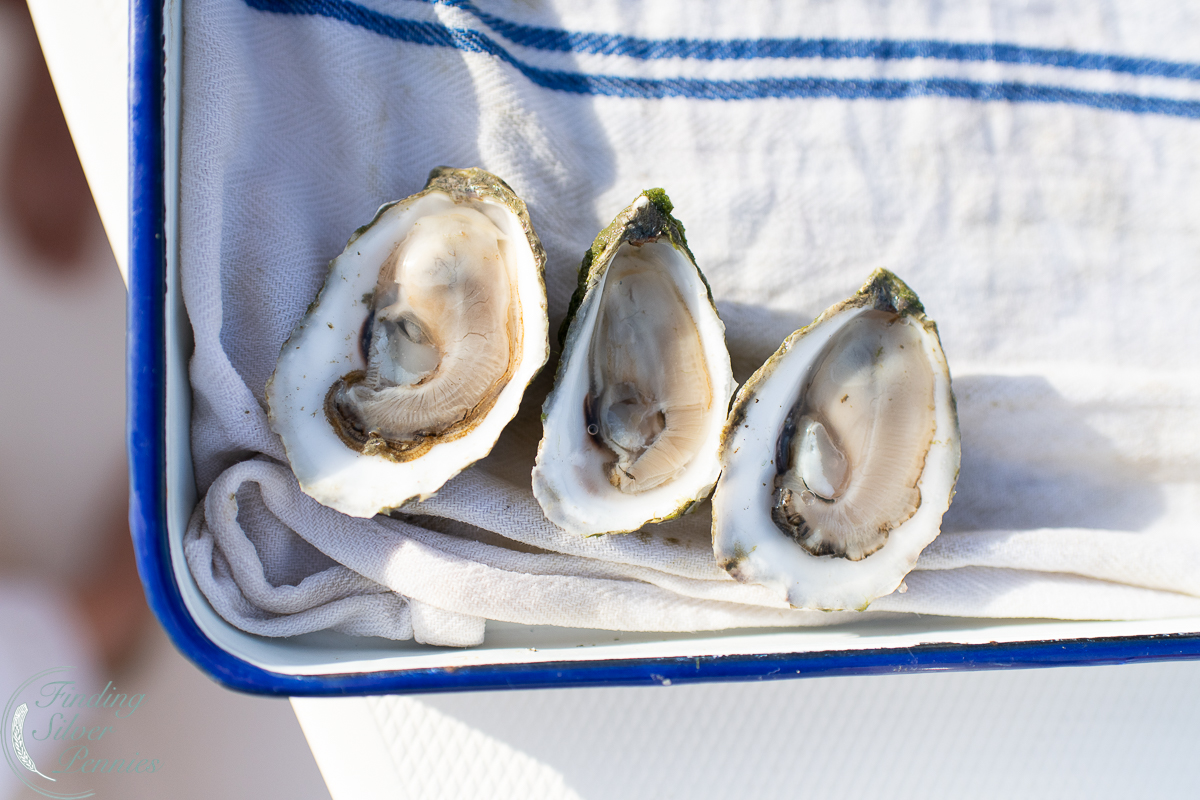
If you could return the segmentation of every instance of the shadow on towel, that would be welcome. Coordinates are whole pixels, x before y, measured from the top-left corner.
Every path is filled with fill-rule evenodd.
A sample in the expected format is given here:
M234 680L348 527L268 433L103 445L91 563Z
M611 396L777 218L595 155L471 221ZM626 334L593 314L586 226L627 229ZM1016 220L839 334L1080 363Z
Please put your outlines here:
M751 304L732 302L720 302L717 309L726 327L726 342L730 355L735 379L740 387L777 349L784 340L795 331L811 323L821 312L821 308L809 309L779 310Z
M1134 464L1082 419L1082 410L1063 399L1042 376L968 375L953 379L962 434L962 464L955 498L942 523L942 532L1052 528L1086 528L1134 531L1144 529L1165 510L1159 485L1141 478Z

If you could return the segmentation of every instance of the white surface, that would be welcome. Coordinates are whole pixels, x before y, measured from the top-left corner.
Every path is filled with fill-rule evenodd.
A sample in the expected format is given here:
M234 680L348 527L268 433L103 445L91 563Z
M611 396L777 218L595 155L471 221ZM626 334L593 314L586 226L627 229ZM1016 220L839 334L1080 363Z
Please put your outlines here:
M408 798L472 798L536 800L543 798L577 798L556 769L494 736L439 711L435 704L405 697L384 696L334 700L292 699L292 704L334 800L386 800L398 796Z
M123 277L127 276L128 234L128 98L127 94L129 13L127 0L88 0L84 3L65 0L28 0L41 45L72 136Z
M1200 790L1194 750L1200 735L1198 665L1180 663L1002 672L899 675L641 689L573 689L335 700L292 700L336 800L372 800L385 797L470 799L513 796L635 800L732 798L781 799L910 798L914 800L1016 798L1194 798Z

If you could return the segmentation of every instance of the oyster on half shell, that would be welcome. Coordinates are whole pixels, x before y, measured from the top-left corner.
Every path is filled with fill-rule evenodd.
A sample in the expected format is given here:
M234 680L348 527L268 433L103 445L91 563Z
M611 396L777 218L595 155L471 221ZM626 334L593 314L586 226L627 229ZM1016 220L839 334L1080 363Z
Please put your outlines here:
M548 358L548 323L543 275L545 257L523 203L502 180L482 169L436 168L422 192L381 208L372 222L354 233L342 254L332 262L324 286L283 347L267 392L272 427L281 437L301 489L321 503L353 516L369 516L398 507L414 497L428 497L465 467L488 454L504 426L515 416L525 388Z
M949 373L935 326L912 291L889 271L879 269L854 297L827 310L813 324L791 335L739 392L726 425L722 447L723 472L713 498L713 542L717 560L737 579L774 588L795 607L826 610L859 609L898 587L923 549L938 535L941 518L950 503L959 468L959 433Z
M544 433L533 472L533 490L547 517L562 529L584 535L625 532L684 513L709 494L719 472L717 452L722 424L735 386L721 324L707 284L694 261L667 195L659 189L643 193L598 236L581 265L579 283L565 327L563 353L553 390L543 406Z

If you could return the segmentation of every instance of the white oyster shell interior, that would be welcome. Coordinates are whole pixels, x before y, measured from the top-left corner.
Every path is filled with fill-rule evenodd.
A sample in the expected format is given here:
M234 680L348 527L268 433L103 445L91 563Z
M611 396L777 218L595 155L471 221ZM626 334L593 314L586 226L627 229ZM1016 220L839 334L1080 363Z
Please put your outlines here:
M357 234L333 263L323 289L284 347L267 390L273 429L280 435L302 490L322 503L352 516L370 516L399 506L413 498L429 496L463 468L485 456L518 409L524 389L548 356L548 325L542 272L517 214L498 201L429 191L382 209L376 220Z
M419 218L379 272L364 340L366 367L360 381L340 385L333 398L339 414L359 433L376 435L400 450L444 432L490 406L489 400L503 387L520 348L521 328L516 275L505 268L506 237L495 223L476 209L463 208Z
M590 438L616 458L607 468L609 482L625 494L640 494L670 482L686 470L704 443L704 419L713 407L713 392L699 331L666 264L678 254L668 243L652 242L639 247L622 243L606 278L588 355L591 367L591 379L585 402L585 419Z
M708 495L719 473L717 450L726 410L735 385L724 340L724 327L711 304L707 289L690 259L665 239L640 244L622 243L599 281L590 288L577 312L554 391L544 406L544 434L533 475L533 489L548 518L562 528L581 535L634 531L646 523L674 516Z
M870 601L895 590L937 532L951 499L959 465L958 431L948 369L933 325L921 315L898 314L864 305L825 313L815 324L794 334L738 394L722 451L724 470L713 497L713 534L716 559L739 580L769 586L798 608L836 610L865 608Z
M917 486L936 427L932 366L922 351L922 328L909 317L871 309L856 315L834 335L813 364L798 403L789 414L777 448L776 496L772 512L777 524L812 555L834 555L857 561L883 547L890 531L911 517L922 503Z

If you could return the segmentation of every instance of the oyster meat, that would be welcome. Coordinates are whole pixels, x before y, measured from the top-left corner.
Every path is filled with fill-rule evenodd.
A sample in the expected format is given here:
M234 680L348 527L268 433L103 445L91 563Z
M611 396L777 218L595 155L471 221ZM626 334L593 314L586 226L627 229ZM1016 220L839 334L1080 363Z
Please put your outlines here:
M548 359L548 326L543 275L545 257L522 202L502 180L482 170L437 168L421 193L381 208L373 221L353 234L344 252L332 262L324 288L285 344L267 390L272 428L280 435L302 490L324 504L353 516L370 516L435 492L448 479L489 452L503 427L514 417L526 386Z
M661 189L644 193L601 233L585 257L565 329L563 352L554 389L543 407L544 433L533 474L533 490L549 520L566 530L584 535L624 532L683 513L709 494L720 469L716 456L722 422L735 386L721 323L706 284L685 241L682 226L671 216L672 206Z
M713 498L713 541L717 561L739 580L775 588L795 607L832 610L865 608L869 602L896 589L936 534L950 502L959 467L959 434L949 373L936 328L910 289L891 273L880 269L854 297L827 310L811 325L793 334L739 392L727 423L722 446L723 473Z

